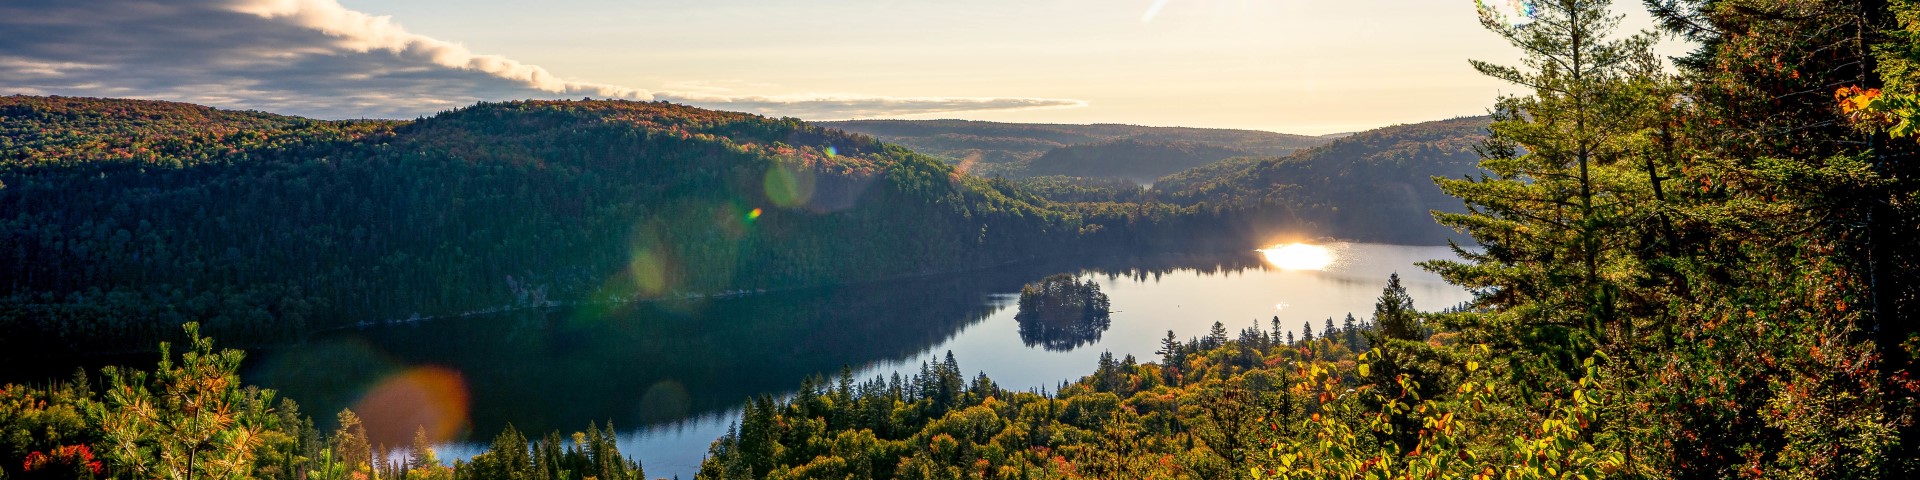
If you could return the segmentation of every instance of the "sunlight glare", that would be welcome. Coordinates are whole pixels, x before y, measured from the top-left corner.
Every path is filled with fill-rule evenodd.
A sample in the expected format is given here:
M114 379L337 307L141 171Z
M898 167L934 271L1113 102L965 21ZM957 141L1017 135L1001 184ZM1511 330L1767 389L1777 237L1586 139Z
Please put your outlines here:
M1283 270L1324 270L1335 262L1335 255L1332 249L1324 246L1297 243L1293 243L1260 250L1268 263Z
M379 444L392 445L409 441L416 431L423 430L429 441L437 443L456 439L463 430L469 427L469 394L461 372L437 366L422 366L409 369L387 378L366 392L351 409L360 415L369 437Z
M1505 24L1517 27L1527 25L1538 17L1538 8L1532 0L1475 0L1476 9L1483 20L1496 24Z
M1154 1L1142 16L1140 20L1144 23L1151 22L1164 7L1165 7L1169 0L1154 0Z

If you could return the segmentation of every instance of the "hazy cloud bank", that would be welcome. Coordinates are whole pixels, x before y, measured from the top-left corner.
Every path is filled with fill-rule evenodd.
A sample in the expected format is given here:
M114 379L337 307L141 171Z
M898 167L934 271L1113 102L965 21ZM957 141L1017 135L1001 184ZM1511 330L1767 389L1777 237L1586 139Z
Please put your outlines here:
M350 10L333 0L13 0L0 5L0 94L14 93L153 98L330 118L411 118L484 100L581 97L659 99L732 110L815 119L832 119L989 110L1071 107L1085 105L1077 100L1018 98L886 97L851 95L790 95L758 96L658 91L565 79L543 68L497 55L478 54L459 44L409 32L391 18Z

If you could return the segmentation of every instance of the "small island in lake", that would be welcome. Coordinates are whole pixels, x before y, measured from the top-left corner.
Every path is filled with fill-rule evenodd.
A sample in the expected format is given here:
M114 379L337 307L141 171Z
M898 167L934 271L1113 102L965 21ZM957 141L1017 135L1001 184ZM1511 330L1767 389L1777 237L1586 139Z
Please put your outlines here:
M1110 302L1108 296L1100 291L1099 285L1093 280L1079 281L1071 274L1056 274L1022 288L1016 315L1022 340L1028 346L1039 346L1052 351L1067 351L1100 339L1101 335L1110 325Z

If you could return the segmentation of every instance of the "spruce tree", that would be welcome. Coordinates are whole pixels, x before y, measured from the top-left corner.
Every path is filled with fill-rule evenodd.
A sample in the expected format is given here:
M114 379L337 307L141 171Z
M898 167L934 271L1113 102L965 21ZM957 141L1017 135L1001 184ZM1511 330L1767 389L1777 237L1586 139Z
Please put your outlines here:
M1359 352L1365 349L1360 340L1361 336L1358 329L1357 321L1351 313L1348 313L1343 322L1342 331L1345 337L1345 342L1350 351Z
M1718 440L1676 443L1718 456L1735 455L1731 446L1784 436L1809 439L1807 448L1829 451L1819 457L1787 455L1758 465L1767 471L1810 477L1920 476L1920 389L1910 381L1915 370L1912 346L1920 335L1920 277L1909 273L1920 267L1920 204L1912 193L1920 190L1920 144L1911 137L1920 89L1920 12L1912 0L1752 1L1646 0L1665 31L1693 39L1700 47L1681 64L1690 101L1684 128L1694 131L1683 179L1699 183L1703 202L1682 218L1705 219L1681 227L1698 240L1685 247L1701 261L1682 272L1699 288L1674 310L1683 317L1725 320L1684 324L1648 369L1684 364L1699 377L1650 386L1648 395L1682 398L1703 396L1685 386L1730 382L1770 385L1771 391L1745 392L1716 410L1698 411L1680 402L1670 408L1694 411L1663 418L1665 432L1707 433ZM1762 330L1775 340L1721 344L1712 356L1684 353L1685 340ZM1692 456L1671 466L1680 476L1726 476L1722 466ZM1791 400L1802 396L1859 398L1863 401L1810 408ZM1877 382L1861 381L1861 363L1838 358L1869 358ZM1858 425L1893 425L1891 436ZM1754 357L1780 360L1754 365Z
M1645 154L1663 99L1658 94L1660 63L1651 50L1655 38L1649 34L1611 38L1621 18L1608 12L1610 2L1602 0L1552 0L1532 3L1536 16L1519 23L1483 11L1482 23L1526 54L1519 67L1473 60L1472 66L1482 73L1529 89L1528 94L1499 98L1489 136L1481 148L1483 174L1468 178L1436 180L1444 191L1466 201L1467 213L1435 212L1438 222L1473 236L1480 249L1454 248L1463 261L1436 261L1423 264L1451 282L1484 293L1479 305L1501 312L1479 324L1515 341L1501 347L1528 349L1544 353L1549 364L1566 372L1576 372L1578 361L1596 348L1620 316L1621 284L1637 278L1642 267L1626 247L1629 229L1646 223L1652 186L1635 168L1637 155ZM1409 336L1411 325L1388 325L1397 319L1375 319L1390 336Z
M416 470L438 466L439 462L432 447L432 443L427 434L426 428L422 424L416 431L408 452L408 468Z
M1228 339L1228 334L1223 322L1215 321L1210 328L1206 348L1208 349L1217 348L1224 345Z
M1421 328L1411 298L1404 288L1397 273L1390 274L1388 281L1376 303L1374 321L1381 334L1388 338L1406 340L1421 340Z

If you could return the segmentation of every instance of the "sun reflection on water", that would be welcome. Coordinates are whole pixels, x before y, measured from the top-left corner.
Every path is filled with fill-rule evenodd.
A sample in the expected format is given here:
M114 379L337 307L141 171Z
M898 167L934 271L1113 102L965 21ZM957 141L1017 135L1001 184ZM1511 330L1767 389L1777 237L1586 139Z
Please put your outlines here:
M1297 243L1292 243L1259 250L1263 255L1266 261L1273 266L1285 270L1325 270L1335 262L1336 258L1335 252L1329 247L1317 245Z

